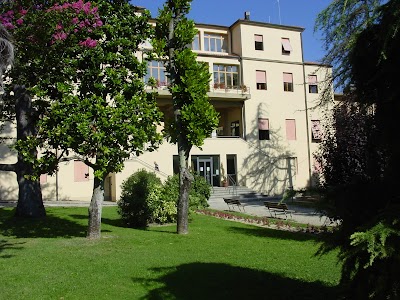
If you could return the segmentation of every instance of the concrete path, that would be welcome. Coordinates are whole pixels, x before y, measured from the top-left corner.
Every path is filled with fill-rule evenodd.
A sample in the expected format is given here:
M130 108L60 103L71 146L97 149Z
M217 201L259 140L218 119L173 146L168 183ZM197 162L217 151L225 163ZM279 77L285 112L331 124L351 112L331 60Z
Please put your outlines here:
M45 201L43 202L45 207L89 207L90 202L88 201L79 201L70 200L66 201ZM3 207L16 207L17 203L16 201L0 201L0 208ZM102 206L117 206L116 202L104 201Z
M288 219L299 223L306 224L321 226L327 223L328 221L326 216L321 216L313 210L315 209L307 208L289 204L288 202L288 209L296 211L292 214L292 218L288 215ZM259 201L255 200L251 201L246 201L242 199L240 200L244 207L245 213L255 216L267 217L271 217L271 215L266 207L264 206L263 201ZM210 201L209 200L210 208L218 210L228 211L228 207L226 203L221 199ZM277 213L277 218L285 219L285 214ZM231 210L243 212L236 205L232 210L232 205Z
M292 205L288 204L289 209L294 210L292 217L288 216L288 219L299 223L322 226L327 222L327 218L316 213L313 209ZM272 217L268 211L264 206L262 201L249 201L241 200L243 204L246 213L253 216ZM89 201L70 201L44 201L45 207L89 207ZM209 200L210 208L223 211L228 211L228 205L221 199L214 200L210 201ZM0 201L0 207L16 207L16 201ZM104 201L102 206L116 206L116 202ZM286 219L284 214L277 214L278 218ZM230 210L239 211L238 207L235 206Z

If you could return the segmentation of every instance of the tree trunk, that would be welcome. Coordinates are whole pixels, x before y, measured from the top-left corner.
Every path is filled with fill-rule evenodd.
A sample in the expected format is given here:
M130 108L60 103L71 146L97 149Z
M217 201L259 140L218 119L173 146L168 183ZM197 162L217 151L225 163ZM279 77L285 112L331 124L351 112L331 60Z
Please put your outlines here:
M101 236L101 225L102 205L104 198L104 179L100 179L95 176L94 183L93 192L89 209L89 214L88 227L87 238L92 239L99 239Z
M182 148L181 142L178 142L179 156L179 164L180 170L179 177L179 197L177 211L177 234L188 234L188 224L189 202L189 196L192 179L192 175L190 173L188 169L188 156Z
M15 170L17 177L19 191L17 208L15 216L20 217L39 218L47 216L44 208L40 184L39 180L32 180L26 177L32 174L33 169L31 164L23 160L22 154L18 152L18 159ZM27 93L25 87L17 85L14 89L15 97L16 100L15 105L17 128L17 140L25 140L29 137L35 136L36 130L36 123L34 119L34 111L32 107L32 102L31 98ZM35 157L37 156L37 151L33 149L31 154Z
M46 216L46 212L43 204L42 197L41 188L39 180L31 180L26 178L25 176L31 173L25 169L23 170L17 170L17 178L19 190L17 207L15 214L16 217L41 218Z

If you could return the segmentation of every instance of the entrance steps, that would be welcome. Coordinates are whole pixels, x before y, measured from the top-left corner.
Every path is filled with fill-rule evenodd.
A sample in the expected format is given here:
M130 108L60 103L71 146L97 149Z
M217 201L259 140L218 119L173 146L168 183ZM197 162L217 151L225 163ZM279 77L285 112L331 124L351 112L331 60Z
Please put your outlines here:
M210 203L224 203L222 198L226 197L239 196L239 200L244 203L248 202L257 201L261 202L264 201L268 201L274 199L279 199L282 197L273 197L265 195L258 193L251 189L247 187L243 186L238 186L234 187L231 186L227 187L213 187L212 190L211 195L208 202Z

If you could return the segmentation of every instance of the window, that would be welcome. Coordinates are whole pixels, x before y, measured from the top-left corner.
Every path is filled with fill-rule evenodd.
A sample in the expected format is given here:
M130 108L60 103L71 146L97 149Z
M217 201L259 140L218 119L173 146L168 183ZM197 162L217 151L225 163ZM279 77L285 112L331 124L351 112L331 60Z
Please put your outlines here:
M314 158L313 161L313 173L316 174L322 173L322 167L321 163L318 159Z
M321 140L321 132L320 121L318 120L311 120L311 128L312 138L312 142L320 142Z
M263 118L259 118L258 121L259 136L259 140L268 140L270 139L269 126L269 119Z
M310 93L318 93L318 91L317 76L315 75L308 75L309 92Z
M266 78L266 72L264 71L258 71L257 69L256 74L256 81L257 89L260 90L265 90L267 89Z
M283 79L284 87L284 91L288 91L293 92L293 74L291 73L283 73Z
M145 77L145 82L147 83L149 79L149 78L153 78L157 81L157 85L160 86L167 86L168 84L168 79L165 74L165 70L164 63L161 61L157 61L153 60L155 61L149 61L148 64L147 73Z
M296 140L296 124L295 119L287 119L285 120L286 126L286 136L287 140Z
M215 34L205 33L204 36L204 43L205 51L218 52L227 52L227 38L225 35Z
M263 36L261 35L254 35L255 43L255 50L263 50Z
M191 49L194 50L200 50L200 40L199 33L197 33L194 37L194 39L191 45Z
M237 87L239 84L239 79L238 66L232 65L218 65L214 64L213 66L214 86L216 88L220 88Z
M290 55L291 51L292 51L292 47L290 43L290 40L287 38L283 38L281 39L282 49L282 54L289 55Z
M74 163L74 180L75 182L79 182L88 181L89 179L89 168L84 162L75 160Z
M240 126L239 121L233 121L235 122L231 122L231 136L234 136L239 137L240 135Z
M40 177L40 184L44 184L47 183L47 174L41 174Z

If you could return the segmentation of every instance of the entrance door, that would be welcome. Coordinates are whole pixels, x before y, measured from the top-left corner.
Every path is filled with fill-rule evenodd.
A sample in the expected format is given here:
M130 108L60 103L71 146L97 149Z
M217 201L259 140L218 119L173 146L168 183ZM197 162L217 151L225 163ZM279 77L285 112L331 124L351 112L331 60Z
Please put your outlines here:
M225 157L227 157L227 172L229 181L229 185L237 185L237 159L236 154L229 154Z
M203 176L210 185L212 185L213 167L213 157L205 159L206 158L198 158L197 163L197 170L200 176Z

